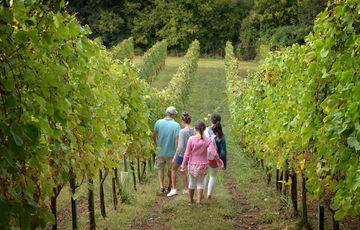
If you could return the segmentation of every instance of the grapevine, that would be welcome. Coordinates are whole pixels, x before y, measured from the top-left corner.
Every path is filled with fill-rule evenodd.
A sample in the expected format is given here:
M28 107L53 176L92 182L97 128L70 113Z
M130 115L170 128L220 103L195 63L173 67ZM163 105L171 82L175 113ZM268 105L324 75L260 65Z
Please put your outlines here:
M126 58L128 59L132 59L134 56L134 42L132 37L129 38L124 40L120 43L109 50L109 55L114 59L118 59L121 61L122 61Z
M147 82L151 83L153 80L154 76L158 73L165 63L165 60L167 56L167 43L164 39L164 41L158 42L146 52L143 56L141 61L138 65L139 71L139 77L146 80Z
M335 212L335 219L340 220L347 216L360 216L360 170L359 153L360 147L359 116L360 112L359 101L359 56L358 45L360 37L359 33L360 23L358 19L360 6L357 1L332 1L326 10L319 14L314 26L314 32L306 36L306 46L294 45L276 52L270 53L258 72L251 74L245 78L239 77L236 68L237 63L233 56L231 43L227 43L227 54L226 58L228 90L234 134L246 144L246 148L258 158L266 161L267 166L279 169L285 169L287 165L295 171L302 174L306 180L306 187L311 196L318 199L320 203Z
M69 180L77 184L72 192L75 200L77 196L77 188L83 180L91 187L91 183L99 168L114 168L124 153L136 141L137 148L143 147L143 155L151 150L148 122L149 115L145 99L151 90L146 83L138 78L135 66L128 62L122 64L107 56L105 49L99 42L88 39L89 28L81 26L74 16L68 15L64 9L65 5L64 1L54 1L48 5L43 5L37 2L14 1L10 7L0 6L1 18L1 84L0 88L1 106L1 156L0 194L1 206L1 217L0 225L2 229L9 229L13 226L20 225L25 228L45 227L46 223L55 221L47 205L47 200L57 196L64 184Z

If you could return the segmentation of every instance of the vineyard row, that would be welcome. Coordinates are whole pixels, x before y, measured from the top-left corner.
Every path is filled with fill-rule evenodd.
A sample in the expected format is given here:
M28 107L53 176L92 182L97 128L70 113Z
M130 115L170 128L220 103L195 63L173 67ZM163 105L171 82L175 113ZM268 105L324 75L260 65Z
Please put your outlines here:
M303 184L303 222L309 230L306 212L306 192L332 213L334 218L334 230L339 228L337 221L349 216L360 217L360 125L359 121L360 111L360 57L359 53L360 35L360 5L357 1L347 0L345 1L331 1L325 11L319 14L314 26L314 32L307 36L305 45L294 45L269 54L256 73L252 73L245 77L239 76L239 64L234 55L231 43L227 43L225 59L229 104L234 134L259 161L263 163L268 173L276 168L278 180L287 193L288 185L296 183L296 175L302 176ZM297 197L292 197L295 215L297 213Z

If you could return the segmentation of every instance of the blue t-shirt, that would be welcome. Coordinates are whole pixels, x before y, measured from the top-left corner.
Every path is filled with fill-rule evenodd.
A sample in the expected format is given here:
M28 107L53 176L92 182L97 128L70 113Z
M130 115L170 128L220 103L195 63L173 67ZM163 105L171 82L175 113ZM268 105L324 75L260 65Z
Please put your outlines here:
M173 157L176 151L176 145L175 140L176 136L179 136L180 129L180 125L172 119L164 118L165 119L158 120L155 124L155 129L157 132L157 147L161 147L161 151L156 153L162 156L166 156Z

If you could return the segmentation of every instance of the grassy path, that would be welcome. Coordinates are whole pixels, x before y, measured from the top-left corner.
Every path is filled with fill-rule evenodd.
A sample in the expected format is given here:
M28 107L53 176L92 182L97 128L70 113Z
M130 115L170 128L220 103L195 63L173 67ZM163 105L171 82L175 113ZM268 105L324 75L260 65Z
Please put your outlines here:
M182 62L182 57L168 57L165 62L165 64L163 68L155 78L151 85L151 86L160 90L161 89L166 88L167 84L169 83L173 76L176 72L178 67Z
M233 218L235 213L232 208L232 197L224 184L224 179L220 171L215 190L213 195L214 200L204 202L202 207L188 206L188 196L181 194L183 188L182 182L178 179L178 186L180 194L174 197L170 198L163 196L158 196L153 204L147 208L147 213L145 218L135 218L133 229L226 229L232 229L235 224ZM228 118L227 105L225 92L224 71L223 60L200 59L199 66L197 72L194 76L186 110L192 115L193 121L200 119L204 119L217 108L220 106L220 110L227 110L223 117ZM216 90L215 86L219 84L220 81L222 87ZM156 187L153 191L153 195L158 188Z
M225 73L223 61L216 59L200 59L197 72L193 79L186 109L192 116L194 122L199 119L204 119L209 124L208 119L211 113L216 112L221 113L223 128L227 138L228 156L228 169L224 171L219 171L212 201L204 201L202 207L187 206L188 196L181 194L171 198L164 196L156 197L154 203L146 208L144 216L135 219L132 229L293 229L293 220L287 212L291 208L279 210L280 200L273 188L266 185L266 179L263 171L242 150L233 138L230 132L230 120L226 98ZM257 64L242 62L241 74L246 74L247 69L255 70ZM154 194L159 187L156 176L154 186L152 193ZM182 191L183 185L179 180L178 190Z
M228 170L227 172L219 171L212 201L204 201L202 207L187 206L188 196L180 194L171 198L164 196L159 196L153 204L147 208L146 214L141 218L136 218L132 229L233 229L258 229L255 222L256 218L254 214L248 216L248 211L258 213L258 209L251 208L246 199L245 194L238 189ZM193 79L186 109L191 115L194 122L199 119L206 120L209 126L208 118L210 114L214 112L219 112L222 116L222 121L225 133L228 137L229 125L229 114L227 106L224 65L222 60L214 59L200 59L197 72ZM183 186L180 180L178 183L179 191L182 191ZM230 145L235 144L230 141ZM155 193L157 186L153 192Z
M145 184L138 186L138 191L133 191L131 182L126 186L125 191L128 201L119 205L119 210L113 210L111 198L111 180L106 180L106 189L107 218L101 218L98 195L95 199L95 212L98 229L164 229L284 229L290 225L288 215L279 213L286 213L287 209L279 210L279 199L273 188L266 185L266 180L263 172L242 150L230 134L230 123L226 97L225 74L223 60L215 59L200 59L198 69L193 79L186 109L192 116L194 122L199 119L204 119L209 126L208 119L211 113L216 112L221 114L223 127L226 137L228 153L228 167L226 171L219 170L212 201L204 201L202 207L188 206L188 196L180 194L183 188L182 180L178 180L179 195L169 198L164 195L157 197L156 193L159 187L156 170L147 175L147 180ZM169 57L166 61L166 65L153 82L153 86L159 89L164 88L171 79L182 59ZM69 200L68 188L59 196L59 212L62 217L59 225L60 229L71 229L71 216L69 208ZM79 197L79 228L84 229L88 227L87 201L86 203L87 187L82 186ZM247 69L255 69L257 64L244 62L240 64L244 68L240 73L245 74ZM98 187L95 183L95 191L98 191Z

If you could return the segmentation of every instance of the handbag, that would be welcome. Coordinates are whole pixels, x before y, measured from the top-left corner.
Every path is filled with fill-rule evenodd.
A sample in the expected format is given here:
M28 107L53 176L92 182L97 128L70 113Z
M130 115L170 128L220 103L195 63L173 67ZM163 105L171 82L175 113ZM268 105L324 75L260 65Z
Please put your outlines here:
M204 135L210 138L212 143L210 143L214 145L215 152L216 150L217 152L217 147L215 139L216 137L216 135L215 135L210 127L209 127L205 130L204 134L206 134ZM215 158L211 153L208 147L207 152L207 157L209 161L214 160Z

